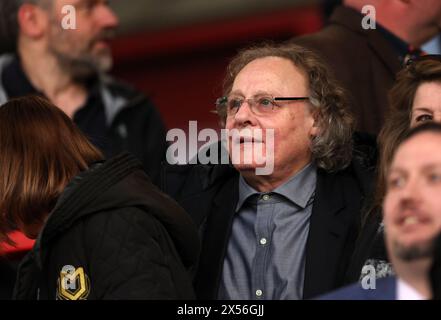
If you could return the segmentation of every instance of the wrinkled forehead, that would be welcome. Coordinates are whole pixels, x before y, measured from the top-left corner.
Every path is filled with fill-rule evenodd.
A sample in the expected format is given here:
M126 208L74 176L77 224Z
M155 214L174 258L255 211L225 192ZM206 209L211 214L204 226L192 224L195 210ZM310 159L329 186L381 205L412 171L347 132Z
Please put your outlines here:
M263 92L291 91L293 93L306 94L306 90L308 86L307 78L305 72L288 59L280 57L269 56L267 57L259 58L251 61L240 70L234 79L231 90L232 92L240 90L244 90L249 92L254 91L254 93Z
M299 74L304 77L306 77L306 73L304 69L296 64L291 60L289 58L277 56L265 56L261 57L258 57L250 61L243 65L241 69L236 73L235 79L242 73L246 71L252 70L256 70L261 71L268 73L272 71L273 72L280 75L285 74L293 74L291 73Z

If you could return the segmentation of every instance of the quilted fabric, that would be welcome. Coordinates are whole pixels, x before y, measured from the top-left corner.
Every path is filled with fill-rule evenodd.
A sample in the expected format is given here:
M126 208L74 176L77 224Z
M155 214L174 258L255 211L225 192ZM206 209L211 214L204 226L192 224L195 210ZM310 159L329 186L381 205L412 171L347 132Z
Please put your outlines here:
M186 212L168 197L162 194L152 185L136 160L128 155L123 155L103 164L99 164L75 178L65 190L48 219L33 249L20 266L14 295L16 299L58 299L63 298L90 299L190 299L194 297L191 281L190 270L196 263L199 251L199 243L196 228ZM76 282L74 288L66 293L63 286L63 270L69 265L79 272L75 280L82 277L84 283Z

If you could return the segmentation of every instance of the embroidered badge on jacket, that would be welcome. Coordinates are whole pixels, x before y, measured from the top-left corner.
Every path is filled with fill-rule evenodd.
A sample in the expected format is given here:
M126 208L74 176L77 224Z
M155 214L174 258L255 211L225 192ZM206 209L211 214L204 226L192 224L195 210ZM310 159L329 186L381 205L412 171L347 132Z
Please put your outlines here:
M65 265L62 269L59 277L57 281L57 299L62 300L86 300L89 295L90 291L90 282L89 278L82 267L76 268L70 265Z

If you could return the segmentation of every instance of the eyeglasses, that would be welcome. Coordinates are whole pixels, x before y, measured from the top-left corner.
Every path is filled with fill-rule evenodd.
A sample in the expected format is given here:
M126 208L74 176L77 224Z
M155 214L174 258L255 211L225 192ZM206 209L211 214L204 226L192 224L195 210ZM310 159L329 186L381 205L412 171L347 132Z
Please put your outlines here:
M283 97L261 96L245 99L242 97L232 96L228 97L224 96L216 100L216 109L218 114L229 117L234 116L246 100L251 110L255 115L260 116L265 115L272 112L276 109L280 107L280 102L287 101L302 101L309 100L309 97Z

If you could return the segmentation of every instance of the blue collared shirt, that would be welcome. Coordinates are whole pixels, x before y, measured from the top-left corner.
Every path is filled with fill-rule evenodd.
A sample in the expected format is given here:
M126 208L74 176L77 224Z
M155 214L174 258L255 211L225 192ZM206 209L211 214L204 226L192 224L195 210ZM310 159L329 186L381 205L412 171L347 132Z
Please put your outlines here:
M284 184L269 193L260 193L247 184L241 175L239 182L239 196L231 233L223 266L222 277L218 294L218 299L302 299L305 268L305 250L309 229L309 225L317 177L315 164L309 164Z

